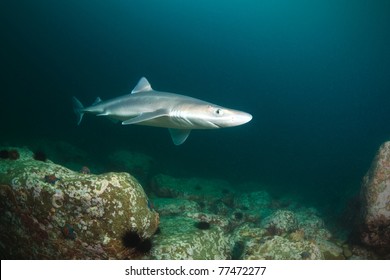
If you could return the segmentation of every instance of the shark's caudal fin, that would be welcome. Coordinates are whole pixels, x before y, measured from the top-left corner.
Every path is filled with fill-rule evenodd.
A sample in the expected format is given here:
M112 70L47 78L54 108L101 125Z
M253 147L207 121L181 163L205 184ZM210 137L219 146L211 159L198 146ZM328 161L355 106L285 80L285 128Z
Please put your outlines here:
M84 112L82 111L84 108L84 107L80 101L75 97L72 98L73 105L73 109L77 117L77 124L79 125L81 123Z

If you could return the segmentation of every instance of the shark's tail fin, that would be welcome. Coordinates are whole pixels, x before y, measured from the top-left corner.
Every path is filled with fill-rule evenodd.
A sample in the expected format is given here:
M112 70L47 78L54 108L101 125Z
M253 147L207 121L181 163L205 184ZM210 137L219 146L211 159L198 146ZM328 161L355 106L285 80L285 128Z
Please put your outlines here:
M84 113L83 111L84 107L82 103L75 97L72 98L73 104L73 109L77 117L78 122L76 123L79 125L81 123Z

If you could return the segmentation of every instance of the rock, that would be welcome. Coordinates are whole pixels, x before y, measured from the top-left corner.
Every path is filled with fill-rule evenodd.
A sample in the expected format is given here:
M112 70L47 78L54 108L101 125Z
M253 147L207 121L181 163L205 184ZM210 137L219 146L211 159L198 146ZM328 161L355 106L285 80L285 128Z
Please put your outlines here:
M200 229L194 226L197 220L191 218L178 216L179 217L161 217L161 233L157 235L154 240L154 245L151 252L150 258L154 259L177 260L187 260L191 259L204 260L222 260L231 258L233 244L228 235L224 233L222 229L212 224L209 229Z
M270 207L272 199L268 192L264 191L255 191L253 192L247 192L237 195L234 199L234 208L245 212L248 221L250 220L255 223L257 223L265 217L270 215L274 211Z
M355 260L374 260L378 259L378 257L372 250L368 250L368 248L357 245L353 245L351 248L352 256L348 259Z
M344 246L343 249L343 253L344 255L347 259L351 257L352 256L352 252L348 246Z
M362 243L375 248L381 251L381 254L388 255L390 254L390 141L382 144L373 161L369 170L363 179L361 190L361 198L363 206L361 210L362 224L360 231Z
M344 259L343 248L332 241L317 239L318 240L306 239L301 228L287 235L283 233L283 236L275 235L269 235L267 229L254 227L249 224L244 224L237 228L236 228L232 235L232 240L236 243L244 244L242 258L254 260L257 259L292 259L296 260L305 259Z
M257 260L261 259L272 260L303 260L301 259L319 260L324 258L318 246L314 243L306 241L293 242L287 239L280 236L271 236L260 239L261 240L252 239L246 243L246 245L243 256L243 259L248 260Z
M261 224L263 228L264 228L268 231L270 235L281 235L285 233L290 233L298 229L298 222L294 213L294 212L286 210L278 210L263 220Z
M289 234L289 238L291 241L298 242L304 240L305 240L305 231L303 229L299 229L294 231Z
M331 239L332 235L328 229L326 229L324 221L319 217L317 211L312 208L303 208L298 211L294 212L298 222L298 227L303 230L307 239L320 240L326 240Z
M248 210L260 211L269 207L271 203L272 200L270 195L265 191L256 191L254 192L248 192L241 194L240 195L236 197L234 202L236 207L241 209Z
M48 160L44 162L34 160L32 152L26 149L17 148L20 154L20 160L0 160L0 219L0 243L2 258L45 259L86 259L133 258L137 257L135 252L125 249L122 244L122 237L126 231L136 231L141 238L150 238L155 232L159 224L159 214L148 207L148 199L139 183L133 177L126 173L108 173L99 175L83 174L69 170Z
M326 240L317 239L316 242L317 245L323 254L325 259L330 260L341 260L345 259L345 257L343 253L343 248L342 248L336 244L330 241Z
M223 216L207 213L185 213L185 216L196 220L197 221L206 222L212 225L215 225L220 228L226 231L226 232L231 231L233 226L229 220L229 219Z
M199 212L200 208L198 204L196 202L183 199L171 198L154 198L153 201L156 208L156 211L162 216L166 216L183 215L183 213Z

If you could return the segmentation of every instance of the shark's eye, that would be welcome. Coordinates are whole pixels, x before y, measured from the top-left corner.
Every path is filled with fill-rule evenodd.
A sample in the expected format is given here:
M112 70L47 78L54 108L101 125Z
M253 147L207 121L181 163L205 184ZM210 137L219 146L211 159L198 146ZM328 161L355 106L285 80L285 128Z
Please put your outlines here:
M219 108L218 107L215 111L215 114L219 116L223 115L223 110Z

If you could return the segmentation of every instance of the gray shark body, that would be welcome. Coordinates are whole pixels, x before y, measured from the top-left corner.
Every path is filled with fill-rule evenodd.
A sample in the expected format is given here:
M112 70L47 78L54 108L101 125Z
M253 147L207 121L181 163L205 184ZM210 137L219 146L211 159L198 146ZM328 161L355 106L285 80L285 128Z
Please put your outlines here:
M130 94L104 101L98 98L92 106L84 107L78 99L73 97L74 110L78 118L79 125L85 112L99 116L103 116L115 121L121 121L123 125L134 124L168 128L170 132L174 144L179 145L184 143L192 129L213 129L236 126L249 122L253 118L250 114L236 110L225 108L211 103L187 96L171 93L157 91L153 90L146 78L141 78L137 85Z

